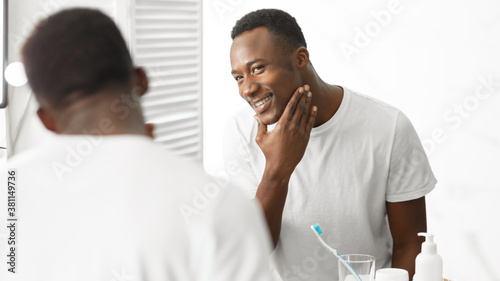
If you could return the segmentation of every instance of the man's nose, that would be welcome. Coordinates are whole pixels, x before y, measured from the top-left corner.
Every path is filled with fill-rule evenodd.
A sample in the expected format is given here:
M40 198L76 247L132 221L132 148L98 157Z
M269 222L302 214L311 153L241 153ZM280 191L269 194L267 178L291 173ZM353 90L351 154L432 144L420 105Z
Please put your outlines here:
M245 79L242 86L242 93L241 93L243 97L248 97L252 96L258 91L259 87L259 85L253 81L249 79Z

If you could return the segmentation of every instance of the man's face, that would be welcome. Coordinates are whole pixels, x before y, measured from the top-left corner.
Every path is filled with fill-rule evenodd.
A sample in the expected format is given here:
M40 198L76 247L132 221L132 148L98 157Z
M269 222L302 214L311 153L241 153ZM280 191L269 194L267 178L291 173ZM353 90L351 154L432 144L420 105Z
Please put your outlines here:
M232 74L238 84L240 96L248 102L258 115L261 121L265 124L272 124L278 121L284 111L287 104L294 92L301 84L301 80L299 72L293 68L291 57L292 54L278 43L274 43L266 27L259 27L250 31L246 31L234 39L231 48L230 54Z

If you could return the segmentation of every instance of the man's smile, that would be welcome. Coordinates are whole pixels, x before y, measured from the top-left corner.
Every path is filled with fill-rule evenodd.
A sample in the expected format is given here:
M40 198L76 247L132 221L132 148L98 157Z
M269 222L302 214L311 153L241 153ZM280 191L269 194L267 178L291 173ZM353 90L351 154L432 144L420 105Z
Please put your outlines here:
M273 95L272 93L269 93L267 96L261 99L251 102L251 104L254 109L257 113L261 113L266 110L269 104L270 104L269 100L270 101Z

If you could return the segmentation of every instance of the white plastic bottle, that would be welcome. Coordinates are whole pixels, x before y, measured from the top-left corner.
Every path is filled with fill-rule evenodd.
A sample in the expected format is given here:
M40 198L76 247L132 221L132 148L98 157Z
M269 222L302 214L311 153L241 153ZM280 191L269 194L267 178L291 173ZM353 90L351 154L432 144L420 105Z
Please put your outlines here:
M443 276L442 271L443 265L442 259L437 253L437 247L436 243L434 243L432 234L420 233L417 235L426 237L426 241L422 244L422 248L421 253L417 256L416 261L415 275L414 276L413 281L443 281Z

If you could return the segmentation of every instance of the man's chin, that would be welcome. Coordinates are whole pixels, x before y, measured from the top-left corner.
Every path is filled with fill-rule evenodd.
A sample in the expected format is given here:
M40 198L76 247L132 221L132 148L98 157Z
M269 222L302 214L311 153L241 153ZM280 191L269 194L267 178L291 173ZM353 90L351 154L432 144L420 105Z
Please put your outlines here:
M266 122L263 124L270 126L271 125L275 125L276 124L278 120L270 122Z
M263 124L268 125L272 125L278 122L280 116L265 116L267 115L262 116L258 115L259 118Z

